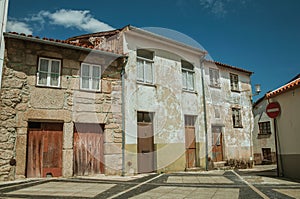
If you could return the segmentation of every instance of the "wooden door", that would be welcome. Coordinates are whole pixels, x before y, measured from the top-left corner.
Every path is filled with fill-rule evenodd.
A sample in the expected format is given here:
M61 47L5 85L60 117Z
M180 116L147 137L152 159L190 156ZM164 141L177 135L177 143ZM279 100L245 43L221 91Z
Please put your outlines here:
M263 159L266 160L272 161L271 148L262 148L263 155Z
M214 162L224 161L223 160L223 135L221 129L223 127L213 126L212 129L212 158Z
M195 127L191 126L186 126L185 129L185 138L186 156L186 160L187 168L192 168L196 166L196 150L195 133Z
M90 124L76 123L74 127L74 148L73 146L74 154L74 162L73 160L74 175L80 176L104 173L104 135L103 133L104 125L98 124Z
M153 127L152 123L144 122L138 122L138 141L137 139L138 147L137 145L138 151L138 173L147 173L155 171L154 164L154 142L153 131Z
M62 176L62 152L63 130L63 123L47 123L33 122L29 122L28 135L27 160L27 168L26 177L43 177L50 176L57 177Z

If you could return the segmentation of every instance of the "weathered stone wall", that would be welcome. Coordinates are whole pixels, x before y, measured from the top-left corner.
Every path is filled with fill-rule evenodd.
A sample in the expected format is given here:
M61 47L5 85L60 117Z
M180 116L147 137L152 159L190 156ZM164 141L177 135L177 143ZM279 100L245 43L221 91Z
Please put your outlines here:
M104 156L106 166L105 173L112 174L116 174L121 172L121 132L122 117L121 110L121 85L120 74L121 68L118 60L114 58L105 56L98 53L93 53L60 47L37 42L24 41L22 38L18 39L6 38L6 49L2 88L0 96L0 180L9 180L26 176L26 156L27 134L28 121L57 121L64 122L63 151L63 176L73 176L73 142L74 122L89 123L100 123L105 124L105 144ZM60 88L40 87L36 86L36 76L39 57L48 57L61 59L61 84ZM81 62L97 64L102 66L101 92L97 92L81 91L79 84L80 66ZM13 165L12 159L16 159L16 166Z

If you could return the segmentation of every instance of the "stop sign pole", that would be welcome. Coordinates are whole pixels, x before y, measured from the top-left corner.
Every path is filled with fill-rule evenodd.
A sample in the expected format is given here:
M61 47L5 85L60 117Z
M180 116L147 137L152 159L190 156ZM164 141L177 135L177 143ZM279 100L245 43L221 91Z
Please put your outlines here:
M281 156L278 150L277 135L277 122L276 118L280 115L281 111L281 108L279 103L277 102L272 102L268 104L266 108L266 113L269 117L274 119L274 128L275 144L276 152L275 150L276 155L277 173L277 177L279 177L280 176L279 171L279 165L278 161L280 161L281 165L281 170L283 175L282 161ZM279 157L278 155L279 153Z

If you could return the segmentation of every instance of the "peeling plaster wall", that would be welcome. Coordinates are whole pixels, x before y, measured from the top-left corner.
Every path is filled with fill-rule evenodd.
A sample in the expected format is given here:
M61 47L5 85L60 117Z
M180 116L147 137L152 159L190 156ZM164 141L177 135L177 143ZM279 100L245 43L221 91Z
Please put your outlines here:
M269 118L265 112L268 102L265 98L263 101L256 105L253 109L254 118L253 139L253 151L255 164L261 164L263 159L262 148L270 148L271 150L273 162L277 161L276 160L276 154L275 156L276 150L275 143L274 126L273 119ZM259 127L258 123L261 122L270 122L271 128L271 134L269 135L260 135L259 132Z
M253 121L251 97L251 90L250 77L249 75L236 70L220 66L209 62L204 62L205 74L205 89L207 110L208 132L208 140L209 156L212 157L212 126L221 126L223 135L223 160L237 159L238 160L249 160L252 155L252 135ZM242 115L242 128L233 128L232 113L232 108L240 108ZM220 87L214 87L210 85L209 68L218 69L219 71L220 83ZM237 74L239 78L239 92L232 92L230 84L230 73ZM218 113L219 117L216 117L216 110Z
M164 45L157 41L125 33L124 44L124 52L129 54L128 62L126 67L125 94L126 119L125 123L126 143L126 159L125 164L127 173L137 173L136 153L137 149L137 111L155 112L153 123L154 129L154 142L156 150L156 170L166 172L180 170L184 170L186 166L185 153L185 136L184 115L196 115L197 117L195 134L197 143L204 141L203 106L202 96L201 75L199 56L193 54L170 46ZM154 85L146 85L141 83L137 83L136 58L136 48L148 49L155 52L154 63ZM182 90L182 82L181 59L184 59L194 64L195 70L195 92L187 92ZM205 157L205 150L198 148L198 159ZM203 167L205 165L197 165Z

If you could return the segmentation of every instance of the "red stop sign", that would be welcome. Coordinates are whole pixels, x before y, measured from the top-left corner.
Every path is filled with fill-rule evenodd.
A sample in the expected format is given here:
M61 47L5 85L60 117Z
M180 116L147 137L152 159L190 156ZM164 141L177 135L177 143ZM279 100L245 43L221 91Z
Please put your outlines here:
M281 110L280 108L280 104L277 102L272 102L268 104L266 108L266 114L271 118L275 118L279 115Z

